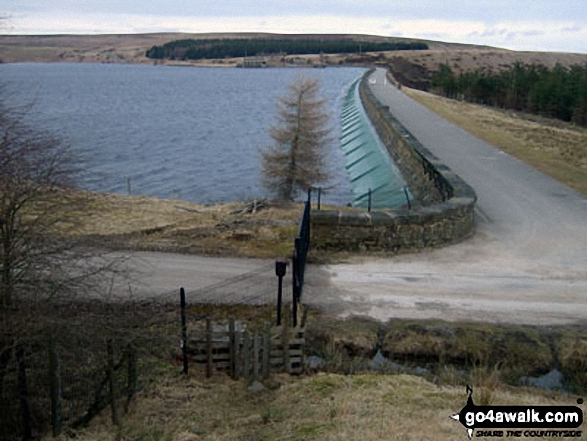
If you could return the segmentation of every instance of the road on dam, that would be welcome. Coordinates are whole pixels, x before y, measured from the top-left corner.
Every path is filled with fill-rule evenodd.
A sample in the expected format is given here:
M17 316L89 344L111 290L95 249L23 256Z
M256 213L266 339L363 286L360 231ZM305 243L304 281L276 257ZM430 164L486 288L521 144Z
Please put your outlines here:
M475 236L459 244L416 254L384 258L356 257L346 264L310 265L307 270L304 303L343 316L362 315L384 321L393 318L415 318L535 324L587 323L587 198L452 124L411 99L386 81L384 69L377 69L368 80L375 95L422 144L473 187L478 195ZM152 253L137 253L132 265L139 275L132 288L137 295L177 295L177 288L182 285L200 296L215 295L232 299L257 293L256 299L273 300L277 282L271 261L210 258Z

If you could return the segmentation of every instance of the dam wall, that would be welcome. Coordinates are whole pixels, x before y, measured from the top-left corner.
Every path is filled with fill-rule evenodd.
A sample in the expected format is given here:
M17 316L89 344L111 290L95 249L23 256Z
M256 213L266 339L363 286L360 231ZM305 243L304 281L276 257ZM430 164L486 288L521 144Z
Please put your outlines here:
M326 210L313 210L311 216L311 243L313 249L328 251L380 251L396 253L455 243L471 235L474 230L474 211L476 195L473 189L422 145L389 113L389 109L381 105L369 88L368 81L371 71L363 76L359 88L360 101L379 138L408 185L412 200L410 204L401 208L370 211Z

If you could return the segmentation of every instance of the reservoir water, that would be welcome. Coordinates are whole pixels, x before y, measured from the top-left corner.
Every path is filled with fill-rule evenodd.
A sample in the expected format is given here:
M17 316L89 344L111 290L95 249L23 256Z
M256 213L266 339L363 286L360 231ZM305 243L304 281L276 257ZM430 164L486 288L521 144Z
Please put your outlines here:
M0 64L0 84L6 103L17 106L34 103L27 116L27 121L60 137L84 158L86 171L79 186L91 190L126 194L127 176L131 179L132 193L165 198L175 198L200 203L226 202L269 196L260 181L261 172L259 148L272 142L268 135L270 125L274 123L276 103L291 81L300 74L320 80L322 97L327 99L333 129L329 160L332 167L331 189L324 195L324 202L345 205L352 201L351 187L345 168L343 155L338 144L342 100L349 87L365 70L358 68L294 69L224 69L112 64Z

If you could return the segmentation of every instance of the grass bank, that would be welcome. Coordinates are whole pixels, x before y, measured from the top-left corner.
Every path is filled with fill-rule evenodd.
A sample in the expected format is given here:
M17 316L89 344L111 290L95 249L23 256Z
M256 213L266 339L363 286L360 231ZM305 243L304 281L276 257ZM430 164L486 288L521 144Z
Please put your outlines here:
M110 249L145 251L156 251L231 257L270 258L290 257L293 253L294 242L303 210L303 203L282 203L265 199L255 201L202 205L181 201L142 196L125 196L114 194L79 191L68 192L54 197L66 199L66 203L59 202L60 220L56 225L56 233L78 240L87 245ZM37 215L43 211L44 206L53 204L48 202L30 210ZM336 207L337 210L357 211L352 207ZM323 204L323 209L333 209L334 207Z
M409 96L443 117L489 143L523 161L587 196L587 129L559 121L530 115L501 110L445 98L417 90L406 88L401 89Z
M502 405L575 405L578 396L508 385L497 367L490 364L496 359L479 355L487 347L498 349L499 357L533 370L549 357L551 345L546 335L553 335L554 346L562 350L568 346L566 342L587 344L587 335L584 330L566 328L554 330L518 327L499 327L438 322L393 321L384 326L359 319L338 320L312 311L307 325L308 351L324 355L326 364L320 371L296 377L276 373L264 383L264 391L251 392L244 381L234 381L222 373L215 373L211 379L206 379L203 372L193 368L187 377L180 374L181 367L170 361L155 380L145 387L133 402L120 427L110 424L110 412L106 410L88 427L75 433L77 440L112 440L194 441L199 440L393 440L400 441L465 439L466 435L462 426L448 417L463 407L466 401L465 384L473 384L475 402ZM392 375L373 372L357 364L359 359L368 360L378 345L389 356L405 362L417 352L432 363L446 374L415 376L400 372ZM218 321L229 315L251 319L253 323L268 314L261 308L231 306L215 308L212 312ZM452 357L461 359L471 353L470 369L463 377L455 374L448 364ZM205 313L207 308L195 306L191 313ZM356 370L344 372L354 362Z
M186 378L170 374L135 402L119 429L106 424L108 416L77 436L78 440L151 440L155 441L238 440L361 440L366 441L393 440L397 441L426 440L444 441L466 439L464 428L448 417L464 407L466 396L464 387L445 386L439 387L422 378L406 375L385 376L377 375L346 376L337 374L320 374L312 376L294 378L282 375L276 376L266 385L267 389L260 393L249 393L244 382L235 382L222 375L207 381L195 375ZM505 405L549 405L575 405L575 401L557 394L543 394L522 390L499 388L494 391L494 402Z
M294 241L302 211L302 204L277 204L264 201L259 203L258 209L248 213L249 203L231 203L206 206L175 200L165 200L151 197L79 192L73 197L84 201L68 205L58 226L61 232L94 246L116 249L145 250L212 255L225 255L235 257L252 257L271 258L291 255Z

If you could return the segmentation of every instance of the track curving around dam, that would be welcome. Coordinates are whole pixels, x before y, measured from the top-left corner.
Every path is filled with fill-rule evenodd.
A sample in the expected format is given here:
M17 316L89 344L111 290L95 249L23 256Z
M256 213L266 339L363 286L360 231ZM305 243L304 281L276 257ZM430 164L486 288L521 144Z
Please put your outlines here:
M457 127L409 98L387 81L385 69L377 69L369 78L369 87L378 100L431 152L472 187L477 194L476 235L466 242L420 254L378 259L355 259L353 263L314 268L314 287L308 287L306 300L315 306L338 310L341 315L365 315L381 320L392 318L429 318L542 324L587 322L587 199L582 195Z
M353 257L344 264L307 266L303 300L310 305L341 316L365 316L384 321L401 318L549 325L577 323L587 324L587 198L455 126L404 95L386 80L385 71L378 68L371 76L369 86L374 94L421 143L469 184L477 193L476 233L473 238L461 243L421 253L391 257ZM273 262L244 259L229 259L156 253L138 253L132 265L141 282L132 284L132 293L139 298L157 296L170 290L169 297L177 299L176 287L185 286L189 291L223 284L232 277L245 275L252 285L266 287L269 299L275 287L275 276L272 270ZM245 290L239 290L230 297L246 296Z

